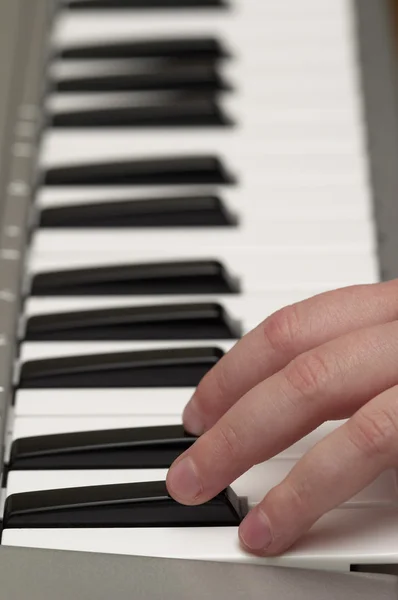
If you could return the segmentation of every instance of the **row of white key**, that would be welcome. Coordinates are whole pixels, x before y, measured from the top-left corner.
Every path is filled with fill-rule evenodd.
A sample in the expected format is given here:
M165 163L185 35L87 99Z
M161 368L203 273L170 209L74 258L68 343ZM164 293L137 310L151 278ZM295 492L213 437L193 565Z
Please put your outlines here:
M366 562L378 555L386 562L393 561L395 557L391 552L397 533L393 518L396 514L396 471L388 471L344 506L332 511L320 520L294 549L276 560L283 565L347 570L353 558ZM3 544L55 548L63 548L84 551L171 557L271 564L273 560L258 559L245 553L237 546L237 528L191 528L115 529L100 529L98 530L37 530L33 529L7 530L3 531ZM146 471L141 470L113 471L100 471L37 471L33 472L11 471L8 476L6 495L30 491L94 485L109 485L128 482L162 480L166 475L166 470ZM260 501L266 492L283 480L299 457L290 448L286 454L254 467L232 484L232 488L239 496L248 497L250 507ZM86 421L80 417L73 419L53 419L36 417L28 419L17 418L17 437L23 435L39 435L64 431L80 431L88 426ZM339 424L335 423L323 426L308 438L299 442L299 453L305 450ZM91 420L90 429L100 428L101 423L118 427L118 422L108 418ZM325 524L333 528L334 536L325 539ZM382 536L383 544L378 544L372 538L376 531ZM130 417L123 416L123 428L129 425ZM369 524L365 533L362 519L367 519ZM182 545L190 540L189 551ZM103 534L98 545L99 531ZM144 417L136 417L137 421Z
M278 0L243 0L230 13L182 12L153 11L130 19L120 13L64 14L55 33L55 45L66 45L81 40L119 39L125 36L137 38L207 32L225 39L232 51L241 56L239 64L226 66L244 92L225 102L241 122L235 132L138 133L130 132L52 132L46 137L41 158L42 166L170 153L170 142L174 153L217 152L241 179L236 195L244 200L238 210L246 222L268 213L259 209L258 191L275 188L291 194L284 210L292 206L296 186L300 191L298 201L323 185L327 191L319 196L333 201L332 189L341 190L346 207L356 198L362 210L369 205L368 178L352 42L351 6L344 0L305 0L294 4ZM356 221L348 220L342 207L341 219L309 219L293 227L261 224L264 239L250 240L252 250L242 250L243 235L230 235L231 242L217 241L218 233L198 234L195 249L181 231L172 248L168 232L157 246L142 236L122 243L112 256L97 252L107 235L92 241L95 253L91 256L79 241L79 232L63 233L51 239L51 232L40 232L36 239L30 263L31 272L119 262L201 257L208 252L221 260L245 282L241 299L242 320L249 319L251 304L245 304L247 291L287 290L284 299L297 297L298 290L328 289L346 284L375 282L379 278L370 211ZM239 548L236 528L187 528L51 530L5 530L1 541L5 544L124 554L230 561L347 570L352 562L393 562L397 559L398 513L396 506L396 474L391 470L343 507L325 515L297 545L282 557L266 560L247 555ZM22 390L17 391L14 418L10 425L10 441L20 436L92 429L138 424L180 422L182 409L193 390ZM149 480L155 472L22 472L9 472L7 493L60 487ZM232 485L236 491L254 504L285 475L305 451L340 423L327 424L273 460L256 467ZM23 343L21 360L139 347L135 342L117 343ZM91 299L29 299L27 314L41 313L45 307L58 310L88 306ZM325 61L336 92L333 106L327 93L320 93L318 109L304 103L311 94L311 82L320 78ZM70 190L46 190L40 197L50 203L69 196ZM287 49L301 48L289 66ZM73 190L76 199L88 193L83 187ZM294 84L285 82L297 82L298 106L295 107ZM351 248L341 246L344 231ZM255 86L261 66L263 83ZM334 238L336 243L331 251L329 242ZM228 349L232 343L224 342L221 347ZM155 473L162 480L165 470ZM273 306L282 307L282 297Z
M237 48L241 50L240 56L243 56L243 63L245 66L244 76L242 77L243 101L241 101L241 111L243 118L243 131L249 131L247 141L251 139L249 123L251 115L254 115L253 122L256 128L253 132L255 131L258 137L261 133L258 128L263 117L267 122L275 122L275 117L278 121L277 115L268 116L271 112L268 110L260 110L268 106L262 107L258 104L261 94L258 90L273 88L273 85L268 80L266 75L263 80L270 85L263 87L258 84L258 70L256 70L256 64L255 57L262 56L270 57L274 56L276 61L287 56L286 45L281 55L275 47L275 44L270 44L274 49L271 53L267 51L266 41L267 37L265 34L263 42L265 47L263 52L259 52L257 47L254 52L255 44L245 39L245 43L240 43L239 34L237 38L232 35L235 31L234 27L239 23L239 28L242 35L246 35L248 23L254 24L258 15L258 6L248 3L249 4L239 5L235 6L235 10L230 13L223 14L219 19L219 26L227 38L231 36ZM83 136L68 133L60 137L56 133L51 146L51 139L46 140L46 144L43 155L43 161L46 165L46 147L48 156L51 156L51 160L56 162L60 152L66 152L63 156L66 160L71 159L71 155L66 156L67 152L68 141L73 145L73 155L76 159L76 148L80 147L82 152L81 157L88 156L93 157L94 147L97 147L101 153L98 137L102 137L102 135L88 134ZM353 89L350 87L341 105L345 109L342 111L330 111L327 121L330 123L331 129L335 127L342 115L347 114L347 118L343 118L345 139L347 139L347 129L350 122L353 127L353 139L358 138L358 123L355 118L355 109L357 101L355 97L355 84ZM172 19L178 24L177 27L188 27L192 20L192 13L181 16L180 12L177 19L166 12L158 21L160 15L156 13L156 19L153 18L153 14L140 14L135 20L135 30L129 31L135 35L141 35L147 26L153 35L152 25L156 26L156 22L162 23L163 30L168 30L163 25L166 24L168 19ZM101 33L101 29L98 26L104 16L99 13L92 15L87 15L85 25L85 38L90 35L90 21L96 24L94 34L100 38L107 39L112 31L118 31L118 27L123 26L121 22L120 15L107 13L106 20L110 19L111 27L107 27L107 31ZM306 161L294 156L288 165L278 157L274 157L273 164L269 164L269 169L273 178L278 164L280 164L281 173L289 172L294 179L294 172L302 178L304 173L304 180L306 180L305 169L305 165ZM349 19L347 19L347 7L342 4L335 9L336 23L330 17L330 8L327 13L330 25L326 27L327 31L332 30L339 33L343 30L349 29ZM79 26L84 20L79 15L76 17L71 13L66 15L64 19L60 21L60 28L55 36L55 40L67 45L68 41L62 38L62 31L68 30L68 27L72 21L71 31L78 31ZM121 150L121 154L125 156L127 147L133 147L137 142L137 135L132 136L130 143L126 137L123 141L117 133L113 138L112 144L108 133L106 137L109 146L110 144L114 150L118 145ZM199 11L200 15L195 20L195 28L203 28L207 31L217 23L217 15L203 13ZM351 45L348 41L350 36L347 36L345 42L337 45L341 49L332 53L336 60L340 57L343 67L351 64L349 60L345 60L351 51ZM159 140L160 136L157 131L156 139L146 133L142 137L139 141L138 145L141 151L145 151L145 144L149 144L152 154L155 148L159 152ZM188 136L190 146L198 149L198 143L201 138L207 147L212 147L211 136L209 137L209 132L205 132L205 135L201 137L192 132ZM310 42L309 45L297 46L303 50L298 50L296 55L304 58L314 56L320 56L322 52L313 53L313 47ZM289 114L285 111L280 111L280 122L286 122L293 118L293 122L298 119L302 119L305 112L296 110L289 118ZM222 139L227 139L228 149L228 159L230 156L230 150L233 138L230 135L216 134L215 138L217 141L217 149ZM242 142L245 138L241 130L235 138L239 141L239 152L238 150L239 161L242 161ZM185 144L181 142L180 136L174 137L175 143L175 147L182 150L186 149ZM242 165L241 171L246 173L246 166L249 170L250 176L248 179L254 179L256 170L250 169L250 165ZM355 176L347 161L347 156L345 156L341 166L344 169L348 167L350 172L350 177L354 177L355 181ZM274 75L272 68L267 62L263 67L265 74ZM292 33L287 31L285 22L279 30L279 36L287 35ZM319 165L313 164L313 157L305 157L310 159L313 171L310 171L309 179L311 180L311 174L319 169ZM308 111L308 120L306 136L308 136L308 127L314 119L313 111ZM354 98L353 110L347 112L348 98ZM327 156L327 168L330 169L333 164L333 158ZM284 81L291 81L294 65L288 71L288 77ZM297 28L294 13L292 23L295 30L302 31L302 26ZM352 84L353 81L351 68L347 70L349 77L345 77ZM302 67L300 75L297 79L300 81L302 76L307 70ZM246 104L248 95L252 94L252 99L251 104ZM267 28L267 18L262 24L262 31L264 34L264 27ZM250 74L254 73L257 80L255 86ZM169 146L170 140L169 133L165 137L167 146ZM272 30L275 31L275 16L273 16L272 23ZM321 129L319 137L324 139L331 137L323 135ZM344 68L340 68L340 76L343 77ZM321 121L325 122L325 115L323 112ZM265 130L265 135L261 136L264 140L268 138ZM253 144L243 145L243 151L247 147ZM250 27L250 36L252 36L253 27ZM245 191L244 184L239 191ZM263 6L264 13L266 16L266 7ZM322 45L323 48L328 47L327 43ZM325 29L324 23L321 18L323 29ZM359 163L362 169L362 162L360 158ZM310 30L313 30L313 24L310 25ZM243 110L245 107L253 110ZM331 55L330 50L325 53ZM85 149L81 145L86 143ZM264 176L260 182L264 183ZM337 81L334 86L338 88ZM86 137L84 142L81 137ZM257 147L254 152L259 152ZM354 235L351 240L356 240ZM271 12L275 9L271 6ZM232 60L231 65L236 64ZM110 156L108 150L106 156ZM191 137L196 138L194 142ZM245 57L250 59L245 61ZM328 73L329 78L332 74ZM303 136L301 136L301 141L303 140ZM261 58L259 63L262 64ZM278 76L275 80L278 81ZM320 179L323 179L321 174ZM253 163L254 161L248 161ZM163 16L166 20L164 21Z
M69 390L21 390L17 392L14 422L10 428L10 440L27 436L175 423L180 422L179 413L194 390L181 388L176 390ZM378 554L387 561L395 559L390 550L397 533L395 526L391 528L396 510L396 473L392 470L386 472L344 506L331 512L317 523L293 552L289 552L277 560L282 565L346 570L353 558L366 561ZM164 529L151 529L79 530L4 530L2 544L54 548L64 548L83 551L215 560L269 564L274 562L247 555L238 546L236 528ZM164 480L167 470L139 470L56 471L9 471L7 482L6 495L31 491L98 485L109 485L138 481ZM268 462L255 466L233 483L232 487L239 496L248 497L250 507L254 506L273 487L282 481L300 457L326 435L345 422L326 423ZM335 538L326 535L326 545L324 528L327 523L334 528ZM383 546L371 539L376 530L383 536ZM362 519L370 519L364 536ZM190 540L189 551L182 545ZM98 544L99 530L102 534L102 542ZM316 539L321 535L321 543Z

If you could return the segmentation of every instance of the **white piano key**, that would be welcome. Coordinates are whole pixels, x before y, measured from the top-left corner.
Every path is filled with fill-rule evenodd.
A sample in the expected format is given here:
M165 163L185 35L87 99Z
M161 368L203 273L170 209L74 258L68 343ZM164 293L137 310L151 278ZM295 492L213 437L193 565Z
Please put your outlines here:
M257 114L260 107L274 110L278 107L288 109L292 104L292 94L294 94L295 108L319 110L321 106L324 110L329 111L339 106L353 107L358 100L354 90L350 89L346 82L341 82L330 77L323 83L318 77L298 78L291 77L279 78L272 83L272 87L266 86L250 89L246 88L238 89L238 83L239 79L234 71L225 75L232 85L236 82L236 88L232 95L226 94L221 96L220 106L226 111L232 111L231 117L235 115L239 125L246 122L246 116L255 110ZM147 92L121 92L71 93L55 92L46 99L46 108L48 112L48 123L51 123L51 116L59 112L79 110L89 110L95 108L112 108L126 106L156 105L166 101L172 101L176 98L169 93L156 92L151 94ZM333 148L339 143L341 148L356 148L357 137L347 136L341 139L324 140L316 140L319 147L323 141L325 148ZM307 141L303 138L303 145ZM261 124L261 115L258 120Z
M118 417L122 418L132 416L141 418L150 417L154 415L174 418L177 415L182 415L184 409L194 392L194 388L164 388L158 389L138 388L109 390L105 389L82 389L66 390L62 389L54 390L50 389L36 390L21 389L16 391L14 413L16 419L22 418L55 417Z
M301 0L299 4L293 4L288 0L264 0L261 5L261 9L265 12L269 12L273 15L280 14L287 18L291 17L295 18L297 14L310 13L313 15L338 15L342 13L346 6L345 0L337 0L332 2L329 0ZM242 4L256 8L256 0L229 0L228 5L233 8Z
M101 416L88 416L70 417L66 416L58 417L17 417L14 421L12 431L10 437L12 441L19 438L37 436L90 431L95 431L113 429L121 429L137 427L157 426L182 424L182 417L181 413L161 415L154 413L145 415Z
M119 11L92 11L78 14L65 12L61 13L53 37L53 42L60 44L89 43L93 40L108 39L123 35L144 37L152 31L152 36L157 38L159 34L169 37L177 37L184 33L192 35L206 31L218 31L230 34L237 46L243 46L243 40L251 41L250 32L245 29L249 23L253 26L253 35L260 35L260 26L274 34L276 38L287 36L291 33L295 36L306 39L308 44L321 33L339 38L343 43L347 29L347 23L342 17L347 15L340 11L333 14L320 14L295 11L289 19L285 14L278 15L274 13L272 17L260 19L267 16L267 8L254 10L252 4L241 3L232 10L219 12L202 10L180 9L178 14L174 11L158 9L134 14L134 18L126 19L126 15Z
M42 169L75 164L109 161L137 160L156 157L173 157L183 155L212 154L220 157L228 171L238 178L238 183L247 181L278 182L288 177L291 182L309 181L345 185L363 184L364 157L353 144L354 151L332 152L325 147L325 135L333 141L350 138L350 128L352 137L360 135L357 123L352 123L351 116L342 111L290 111L278 110L264 113L268 123L260 124L256 120L232 130L226 129L216 132L211 128L187 128L181 131L171 133L165 130L149 129L139 132L109 128L104 136L104 130L59 129L51 131L44 137L40 155L40 165ZM310 141L315 138L322 141L305 152L306 142L298 143L293 148L295 127L298 127L297 143L305 130ZM280 141L279 151L273 147L271 142L276 136ZM286 141L285 145L281 145L281 139Z
M359 153L363 144L358 122L340 111L324 110L296 110L281 109L277 110L264 109L264 103L260 98L257 105L261 110L252 110L245 116L244 104L234 106L228 117L235 119L235 127L217 131L217 139L214 128L191 128L190 143L182 143L182 136L178 136L175 131L169 139L169 150L172 141L173 154L198 151L220 153L224 150L225 161L234 159L239 165L239 141L241 145L241 160L246 160L245 165L252 173L256 173L257 164L249 160L255 156L260 157L264 162L267 156L278 153L315 156L337 153L345 155ZM88 131L72 129L68 130L59 129L43 136L43 144L40 156L40 164L45 167L56 162L73 162L86 159L122 159L130 156L132 149L141 147L134 145L134 131L128 128L124 129L106 128L106 138L112 142L112 146L104 146L104 130L92 129ZM149 144L153 157L166 151L162 143L162 131L151 143L151 129L140 131L143 141L143 151ZM76 155L72 154L72 147L77 141L83 145L79 148L75 147ZM261 148L257 145L261 138ZM268 182L263 174L264 183ZM285 183L284 179L277 183Z
M293 253L291 250L265 251L259 248L251 251L237 247L228 249L205 247L199 249L191 246L180 253L171 248L149 248L145 250L145 257L136 252L130 253L81 256L69 253L67 247L64 254L56 256L32 256L28 267L30 274L55 270L82 268L91 268L109 265L129 263L145 263L172 260L220 260L230 273L241 280L243 293L260 292L275 289L279 290L312 289L316 287L323 289L331 289L348 285L379 282L378 262L376 253L370 252L324 252L320 247L316 252L305 249L295 248Z
M336 509L323 516L295 546L279 557L271 558L261 558L244 552L239 545L237 528L197 528L79 529L4 529L2 536L2 545L128 555L198 560L210 560L237 563L248 563L313 569L349 571L352 564L395 564L398 559L397 545L398 539L398 508L384 508Z
M101 253L105 250L113 253L135 252L137 256L145 258L146 248L174 248L180 256L184 256L184 249L191 245L202 247L211 240L213 247L233 245L241 247L264 248L294 248L299 247L316 249L320 247L340 250L356 248L366 251L378 251L373 222L366 220L348 221L344 220L312 222L271 221L252 223L249 216L237 229L222 228L216 234L207 228L187 228L175 227L135 229L129 228L125 230L117 228L102 229L44 229L37 232L33 240L32 251L36 257L53 255L71 251L84 255Z
M66 489L72 487L83 487L152 481L162 481L166 479L168 469L154 469L150 470L130 469L115 469L113 470L90 470L70 471L69 473L65 471L10 471L7 480L7 486L6 491L7 497L13 494L54 489Z
M248 155L255 146L256 140L260 137L264 139L265 144L262 148L264 152L272 153L271 138L273 132L277 136L279 130L285 139L290 137L290 142L294 142L294 127L305 123L308 131L308 139L302 138L303 151L314 146L316 155L318 146L321 153L332 153L336 149L346 154L350 151L357 154L360 152L360 123L358 111L358 98L354 95L348 96L345 100L332 105L322 105L314 106L311 102L299 101L293 107L286 97L280 102L263 94L255 94L244 89L240 94L224 99L222 106L225 115L233 121L235 127L221 129L219 133L234 140L234 133L239 133L243 148ZM228 79L233 86L236 80L232 76ZM330 139L324 139L323 135L330 135ZM288 153L289 146L287 144L284 152ZM289 122L293 123L293 128L288 128ZM284 112L286 116L286 120L281 116ZM141 132L145 135L149 128ZM80 133L71 129L70 133ZM318 77L315 72L312 78ZM331 129L335 124L334 133ZM95 134L95 128L91 132Z
M338 13L319 16L299 12L294 14L294 18L286 19L284 15L267 19L265 13L260 14L250 6L242 3L232 11L222 11L217 14L213 11L180 11L177 19L174 11L149 11L128 19L118 11L95 11L85 14L63 13L58 20L52 39L53 47L60 47L103 40L110 40L130 38L143 39L150 37L175 37L201 35L205 34L218 37L223 36L230 40L230 48L253 48L255 41L267 39L268 43L284 39L296 44L303 41L308 44L321 41L342 45L347 42L349 26L346 19L347 13Z
M306 118L292 123L274 120L266 123L246 122L243 130L242 117L246 109L249 114L255 114L255 110L248 103L247 107L233 106L232 110L227 106L223 112L225 117L233 120L233 127L219 130L220 138L212 143L210 135L216 130L207 128L208 134L204 134L205 128L184 128L192 133L190 147L180 146L173 134L173 155L185 153L212 153L223 157L225 163L231 168L242 163L246 170L245 184L258 179L269 186L284 183L284 179L265 179L265 173L259 172L259 164L254 162L256 156L261 158L262 164L269 164L269 170L274 164L268 160L268 156L298 156L300 163L300 157L309 156L315 168L318 156L328 158L328 165L323 170L328 176L330 185L359 185L364 182L357 177L348 182L330 179L333 173L342 177L345 171L333 165L334 157L349 157L358 157L357 163L351 168L360 169L363 161L363 141L355 123L329 123L327 114L314 119ZM79 159L84 160L98 154L105 135L115 137L115 148L104 148L98 156L98 160L122 159L131 156L131 149L138 146L127 146L116 154L121 138L116 138L118 131L124 138L131 133L137 132L137 128L125 126L124 128L57 128L53 130L59 138L51 142L51 149L47 151L47 136L43 136L45 153L57 160L57 164L76 162L71 156L58 158L58 155L70 146L70 136L76 135L76 143L80 143L82 134L86 136L83 142L84 153ZM153 156L170 155L161 146L158 150L156 140L152 148L152 154L145 153L147 142L142 144L143 156ZM265 114L274 107L265 101L259 100L257 104ZM140 128L140 132L144 139L155 131L156 127ZM239 161L236 149L239 139L242 145L241 161ZM51 166L44 155L43 167ZM308 176L305 185L312 185L313 181ZM262 141L261 148L255 149L260 137ZM225 141L230 141L231 145L228 152ZM296 185L304 185L298 179ZM199 131L203 135L203 143ZM292 176L296 172L292 168Z

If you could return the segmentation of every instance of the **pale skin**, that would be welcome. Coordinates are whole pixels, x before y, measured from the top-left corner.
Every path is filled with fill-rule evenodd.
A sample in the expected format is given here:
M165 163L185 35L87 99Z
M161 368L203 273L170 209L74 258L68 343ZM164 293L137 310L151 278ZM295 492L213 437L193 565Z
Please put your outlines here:
M324 514L352 497L387 469L398 466L398 279L387 283L351 287L326 293L285 308L272 315L247 335L204 377L186 408L183 417L185 428L199 437L195 444L175 461L168 473L167 482L169 493L180 503L188 505L200 504L212 498L254 465L275 456L327 420L349 420L318 443L299 460L286 479L268 493L261 503L248 514L239 528L239 540L246 551L263 556L277 555L288 549Z

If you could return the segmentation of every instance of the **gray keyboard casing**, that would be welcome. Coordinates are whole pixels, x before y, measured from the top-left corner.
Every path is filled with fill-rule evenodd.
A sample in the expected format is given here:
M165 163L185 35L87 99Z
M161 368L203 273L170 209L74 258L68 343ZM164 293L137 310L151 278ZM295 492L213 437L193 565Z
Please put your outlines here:
M169 600L213 600L335 600L339 599L386 600L398 598L398 579L393 572L382 574L339 574L239 565L111 556L0 547L0 600L110 600ZM23 277L24 260L29 246L27 233L32 214L32 197L38 181L35 168L42 116L39 107L45 91L44 73L48 54L48 40L55 4L52 0L1 0L0 5L0 446L2 449L8 408L12 402L15 358L17 354L17 328L25 283ZM395 225L398 221L398 124L397 65L389 0L355 0L357 16L358 57L361 64L373 195L379 242L380 273L383 280L398 277L398 237Z

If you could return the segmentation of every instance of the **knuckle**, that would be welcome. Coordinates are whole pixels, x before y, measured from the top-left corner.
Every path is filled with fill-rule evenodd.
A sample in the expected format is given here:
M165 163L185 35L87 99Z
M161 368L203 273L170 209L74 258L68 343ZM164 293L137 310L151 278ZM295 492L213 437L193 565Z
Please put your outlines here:
M310 504L309 500L310 496L309 490L306 489L305 482L298 486L292 483L288 477L273 489L269 494L269 498L275 508L285 516L287 511L288 514L297 516L301 515L307 511Z
M380 408L376 411L364 410L358 412L348 423L351 441L359 451L367 457L372 457L376 455L387 456L391 454L393 449L397 447L398 433L398 422L397 418L392 411L386 408Z
M225 363L225 355L215 366L202 377L196 389L195 396L199 400L205 404L207 402L212 403L219 398L226 394L228 390L228 382L229 380Z
M301 337L301 329L297 306L294 305L285 307L274 313L263 322L263 330L266 342L270 346L272 350L279 352L287 352L292 351L297 344L297 340Z
M242 460L244 453L244 444L239 433L234 425L224 420L220 425L218 429L219 444L218 447L219 452L224 456L226 456L228 461L235 460Z
M285 376L290 387L300 399L312 398L323 390L333 377L334 368L332 359L322 352L313 351L299 356L290 363L285 369Z
M214 411L218 404L223 398L228 397L228 383L229 379L226 374L226 373L221 360L213 369L206 374L200 382L195 392L195 403L197 408L205 414L211 415Z
M308 501L309 495L305 485L298 487L286 482L286 492L288 495L292 508L297 515L308 509Z

